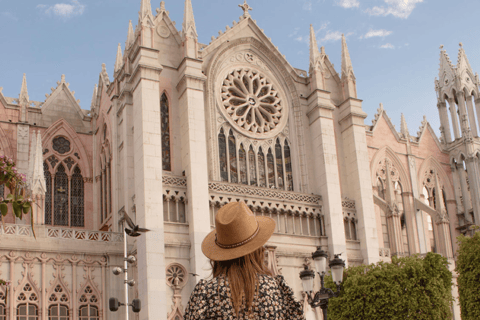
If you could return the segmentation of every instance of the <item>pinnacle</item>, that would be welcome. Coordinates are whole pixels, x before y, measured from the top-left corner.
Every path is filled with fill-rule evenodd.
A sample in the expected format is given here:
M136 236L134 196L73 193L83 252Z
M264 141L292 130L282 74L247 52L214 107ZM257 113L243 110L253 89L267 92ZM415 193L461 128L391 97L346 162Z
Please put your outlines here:
M353 73L353 68L350 57L346 41L344 34L342 34L342 63L341 61L342 79L344 76L348 76L350 72Z
M123 60L121 48L121 44L119 42L117 49L116 62L115 60L114 72L115 72L121 69Z
M401 132L406 139L409 135L407 124L403 113L401 113Z
M141 0L141 5L139 15L139 19L142 20L143 20L144 17L148 15L152 16L151 5L150 0Z
M97 84L95 84L93 93L92 97L91 106L93 108L95 106L97 94Z
M184 17L182 27L184 36L185 34L194 38L197 38L197 34L194 17L193 13L193 9L192 5L191 0L185 0Z
M19 103L21 105L25 105L29 103L29 98L28 94L26 78L26 74L24 73L23 75L21 91L20 90Z
M313 25L310 25L310 67L312 68L320 57L321 56L319 51L317 41L313 27Z
M129 22L128 32L127 37L126 44L125 48L127 48L131 46L134 41L134 35L133 28L131 20Z

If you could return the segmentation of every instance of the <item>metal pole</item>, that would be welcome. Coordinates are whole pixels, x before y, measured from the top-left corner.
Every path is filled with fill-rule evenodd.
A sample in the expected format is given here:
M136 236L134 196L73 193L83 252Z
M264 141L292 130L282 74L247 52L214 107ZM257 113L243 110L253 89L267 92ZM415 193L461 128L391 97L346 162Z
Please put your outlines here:
M127 235L124 227L124 276L125 296L125 320L129 320L129 312L128 305L129 301L128 288L128 268L127 253L128 255L127 246Z

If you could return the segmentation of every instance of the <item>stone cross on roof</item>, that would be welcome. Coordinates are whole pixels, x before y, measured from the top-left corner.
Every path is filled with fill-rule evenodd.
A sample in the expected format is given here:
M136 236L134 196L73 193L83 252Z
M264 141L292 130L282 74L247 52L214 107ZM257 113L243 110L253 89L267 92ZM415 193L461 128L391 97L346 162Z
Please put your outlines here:
M244 17L248 17L250 16L249 11L250 10L251 12L252 8L253 7L251 7L247 4L246 0L244 0L244 4L243 5L239 5L239 6L244 12Z

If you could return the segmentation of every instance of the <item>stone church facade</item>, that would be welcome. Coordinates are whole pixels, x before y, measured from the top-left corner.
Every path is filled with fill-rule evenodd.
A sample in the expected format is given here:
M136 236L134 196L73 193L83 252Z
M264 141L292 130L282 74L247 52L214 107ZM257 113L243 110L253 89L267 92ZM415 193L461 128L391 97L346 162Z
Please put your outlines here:
M425 118L416 136L410 134L402 115L400 133L396 130L381 104L371 126L364 122L367 116L356 91L356 80L346 41L342 38L342 67L337 73L323 47L319 47L312 27L310 31L310 65L309 72L292 67L250 15L251 8L244 2L239 21L223 30L206 45L198 42L191 0L185 0L184 22L179 32L162 2L154 13L149 0L140 0L139 20L135 30L130 22L123 52L119 43L113 77L108 75L104 64L94 89L90 110L82 110L64 75L43 102L29 100L25 75L18 98L5 97L0 90L0 153L16 160L19 171L27 173L31 191L38 205L34 207L35 240L28 221L14 221L8 216L0 232L0 277L14 282L7 295L0 287L0 320L17 319L26 314L33 319L121 319L124 309L112 314L108 309L108 297L123 298L123 281L110 270L123 264L123 237L124 213L152 231L128 241L129 252L138 258L130 272L138 283L130 291L130 299L140 298L143 310L132 319L182 319L183 310L197 281L210 275L209 261L201 252L202 239L214 228L214 214L227 202L244 200L256 215L271 216L277 223L277 229L267 245L267 263L272 272L283 274L299 299L303 299L299 272L306 265L311 267L311 254L319 245L331 255L341 253L348 265L369 264L397 257L436 251L449 259L453 271L456 246L455 237L480 221L479 137L475 117L480 115L479 78L472 71L462 47L455 67L442 48L439 78L436 82L441 131L439 139ZM460 319L457 306L453 318Z

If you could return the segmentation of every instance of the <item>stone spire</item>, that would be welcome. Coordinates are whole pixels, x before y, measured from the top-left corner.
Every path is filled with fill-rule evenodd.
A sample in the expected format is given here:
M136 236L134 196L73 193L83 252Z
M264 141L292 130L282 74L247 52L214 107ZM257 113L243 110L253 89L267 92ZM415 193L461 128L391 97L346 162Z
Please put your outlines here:
M93 93L91 103L91 110L93 111L94 107L95 109L97 94L97 84L95 84Z
M347 77L354 76L353 69L348 49L346 41L344 34L342 34L342 55L341 64L342 76L342 80Z
M344 35L342 33L342 55L341 64L342 74L341 78L343 94L343 99L353 98L357 98L356 86L355 77L348 49Z
M29 98L28 94L26 78L26 74L24 72L23 76L22 85L19 97L20 115L20 121L22 122L26 122L27 120L27 108L29 104Z
M141 4L139 14L139 20L141 21L148 15L152 16L151 5L150 0L141 0Z
M473 75L473 72L465 52L463 48L463 44L461 43L459 43L460 48L459 48L457 64L456 66L457 74L460 75L466 70L470 71Z
M33 187L33 174L35 161L36 143L36 135L35 130L33 130L31 138L30 150L29 155L29 163L27 175L27 183L30 189Z
M130 19L129 24L127 37L125 49L129 48L133 43L134 41L134 33L132 23Z
M452 82L453 84L454 76L454 67L443 45L441 45L440 48L441 49L440 54L439 78L440 82L439 84L439 88L443 87L444 86L449 86ZM445 74L445 78L444 80L444 76ZM447 80L447 82L444 81Z
M314 68L317 61L319 60L321 55L318 46L317 41L313 27L312 23L310 26L310 69Z
M401 132L403 136L404 137L408 139L409 135L409 133L406 121L403 113L401 113Z
M198 35L197 34L194 17L192 5L191 0L185 0L184 17L182 27L183 29L183 33L184 37L190 37L194 39L197 39Z
M121 44L119 43L117 48L117 52L116 59L114 67L114 72L116 72L121 69L123 63L123 59L122 54Z
M34 162L33 174L32 195L45 195L46 189L46 185L43 166L43 161L42 142L41 135L39 131L36 138L37 139L36 144L36 148Z

